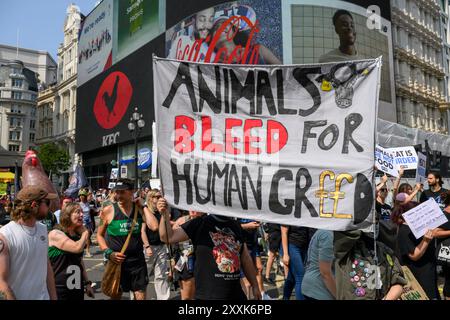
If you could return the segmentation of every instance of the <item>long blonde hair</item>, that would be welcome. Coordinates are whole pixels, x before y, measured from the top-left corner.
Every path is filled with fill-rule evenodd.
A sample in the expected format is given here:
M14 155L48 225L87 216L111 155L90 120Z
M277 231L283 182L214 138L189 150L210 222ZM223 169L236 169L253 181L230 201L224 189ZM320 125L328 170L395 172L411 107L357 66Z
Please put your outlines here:
M157 189L151 189L147 194L146 199L146 203L148 207L148 208L153 215L156 211L156 206L155 208L152 200L157 194L161 194L159 190Z

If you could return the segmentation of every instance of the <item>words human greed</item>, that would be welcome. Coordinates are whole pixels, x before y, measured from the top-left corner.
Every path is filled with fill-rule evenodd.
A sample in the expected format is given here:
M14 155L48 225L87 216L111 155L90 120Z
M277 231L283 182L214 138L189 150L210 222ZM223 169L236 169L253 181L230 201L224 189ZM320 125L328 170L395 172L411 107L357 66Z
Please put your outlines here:
M180 63L167 95L162 103L163 107L170 109L180 87L187 91L188 108L192 108L192 116L184 114L175 115L173 149L178 155L188 155L197 151L207 152L212 154L245 155L271 155L282 152L289 140L289 130L279 121L275 120L277 115L289 115L293 117L307 117L315 113L323 103L319 89L309 76L321 74L321 67L306 67L287 69L312 99L313 103L309 108L287 108L284 104L284 69L271 69L271 74L265 69L249 69L243 77L231 68L214 66L215 77L204 76L200 65L192 65ZM206 178L199 182L200 164L187 161L182 163L171 157L170 165L174 190L174 200L177 205L180 200L180 182L186 187L186 204L192 204L194 200L200 204L212 203L216 205L215 194L217 189L223 192L224 206L233 206L232 195L236 194L242 209L248 210L248 193L255 200L257 208L261 209L261 187L264 165L255 170L254 164L251 170L246 166L231 163L221 164L211 161L201 166ZM323 199L328 198L337 203L343 196L339 189L342 183L355 184L355 212L359 212L361 221L369 214L373 200L372 185L364 175L338 174L331 170L324 170L318 174L322 185L325 179L339 181L334 191L328 194L323 190L316 190L319 200L319 213L306 194L311 186L313 178L308 168L300 168L296 170L280 168L273 175L270 187L269 207L272 212L285 215L294 212L294 216L300 218L303 203L312 217L335 217L339 214L334 211L331 215L323 211ZM348 154L351 147L359 153L364 152L364 148L353 136L354 131L360 127L363 122L363 115L355 112L346 115L343 127L325 120L304 121L301 143L299 149L301 154L307 153L309 143L314 140L320 149L326 151L333 150L332 154ZM292 199L279 200L278 191L280 180L288 180L295 181L295 191ZM216 120L224 121L225 134L221 140L212 139ZM243 119L236 113L243 113L242 106L248 106L247 114L256 117ZM206 104L217 117L202 115ZM197 76L195 86L191 73L191 67L196 68ZM271 117L262 116L264 105ZM241 135L232 134L234 128L240 128ZM356 223L356 217L344 214L342 218L354 218ZM207 190L206 195L201 195L199 190ZM210 89L215 81L215 91ZM257 135L252 129L258 129ZM251 172L257 172L252 176Z

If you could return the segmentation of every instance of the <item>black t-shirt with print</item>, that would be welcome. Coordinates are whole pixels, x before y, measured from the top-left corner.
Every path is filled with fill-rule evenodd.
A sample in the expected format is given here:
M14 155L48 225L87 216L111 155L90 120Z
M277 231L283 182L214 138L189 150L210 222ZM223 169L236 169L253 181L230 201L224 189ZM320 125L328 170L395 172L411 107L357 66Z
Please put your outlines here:
M195 262L194 273L196 285L196 299L205 300L246 300L245 296L241 288L240 282L241 256L244 241L240 224L235 220L230 220L220 221L210 215L207 215L188 221L181 226L191 240L194 246L195 258Z
M420 203L422 203L430 199L430 198L434 198L435 200L439 205L442 210L445 208L445 203L444 205L443 201L440 196L443 193L447 192L448 190L444 188L441 188L438 192L434 192L429 189L423 191L423 192L420 197Z
M376 211L380 216L380 219L383 220L390 220L390 216L392 211L392 207L385 203L386 204L379 203L381 202L376 201L376 207L375 205Z
M435 242L431 240L423 256L418 261L414 261L409 258L408 254L412 254L417 246L419 245L423 238L416 239L410 228L407 225L403 224L399 226L398 236L397 240L401 264L408 267L424 290L430 300L439 298L439 295L437 285L436 260L435 253Z

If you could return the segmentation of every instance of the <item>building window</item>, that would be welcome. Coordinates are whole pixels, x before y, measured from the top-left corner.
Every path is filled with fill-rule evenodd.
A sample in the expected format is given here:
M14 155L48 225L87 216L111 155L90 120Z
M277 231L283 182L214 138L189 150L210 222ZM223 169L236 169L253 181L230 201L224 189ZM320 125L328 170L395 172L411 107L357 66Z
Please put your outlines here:
M23 80L21 79L12 79L12 87L21 88L22 88L23 84Z
M36 101L37 99L37 94L33 94L35 93L31 94L31 99L32 101Z
M32 107L31 109L31 113L29 114L33 117L36 117L36 107Z
M9 134L9 140L18 141L20 141L21 132L19 131L10 131Z
M33 120L30 120L30 129L35 129L35 122L37 121Z
M21 69L17 68L12 68L12 73L15 74L21 74Z
M35 133L30 133L29 136L29 140L30 142L34 142L35 140Z
M20 151L19 150L19 145L9 145L9 151L16 152Z
M22 126L22 122L20 118L11 117L10 120L10 127L15 127Z
M12 99L18 100L22 99L22 94L21 92L17 92L13 91L12 94Z
M21 113L21 109L19 105L12 105L11 110L12 113L19 113L19 114Z

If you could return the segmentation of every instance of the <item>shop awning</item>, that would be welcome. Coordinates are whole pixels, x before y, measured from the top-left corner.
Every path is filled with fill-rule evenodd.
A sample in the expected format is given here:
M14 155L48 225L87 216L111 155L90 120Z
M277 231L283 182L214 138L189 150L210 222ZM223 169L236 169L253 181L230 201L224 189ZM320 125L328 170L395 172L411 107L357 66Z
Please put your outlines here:
M4 182L13 181L14 181L14 177L15 177L14 173L8 172L0 172L0 181Z

